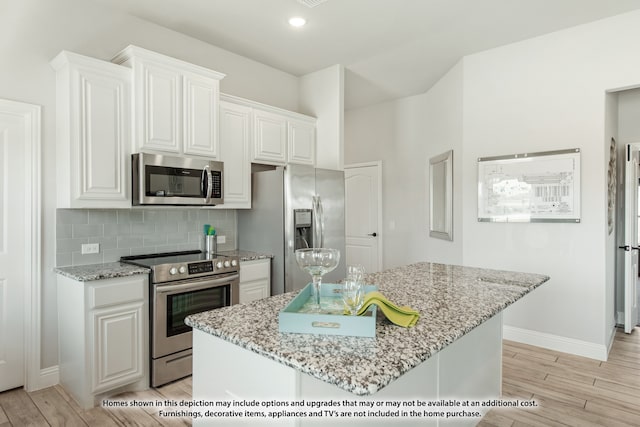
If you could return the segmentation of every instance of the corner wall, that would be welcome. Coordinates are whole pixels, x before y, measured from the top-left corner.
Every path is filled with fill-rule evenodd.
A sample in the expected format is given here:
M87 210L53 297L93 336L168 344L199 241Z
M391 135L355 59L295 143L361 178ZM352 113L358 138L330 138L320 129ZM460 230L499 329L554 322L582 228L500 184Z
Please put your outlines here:
M425 260L458 264L462 262L462 150L462 86L463 68L460 62L427 93L345 112L345 164L382 160L383 234L384 232L383 269L414 262ZM429 237L428 223L429 193L428 179L429 159L450 149L454 150L454 171L453 242Z
M615 304L615 239L607 231L607 172L609 141L616 131L606 110L612 107L607 91L637 86L640 82L640 62L636 42L640 37L640 12L636 11L468 56L425 94L347 112L345 128L345 157L347 164L383 159L383 182L385 249L385 268L417 260L424 260L547 274L552 277L549 282L507 310L505 314L505 336L531 343L600 359L605 359L614 324ZM525 223L517 224L477 223L477 157L554 150L574 147L581 148L581 224ZM445 140L454 150L455 165L454 190L458 201L453 210L462 214L454 220L454 241L458 250L447 251L427 237L424 195L425 162L430 155L439 153ZM460 107L453 108L447 103L461 95Z
M344 165L343 153L344 149L344 67L340 65L335 65L300 77L300 112L317 118L316 127L316 166L320 168L342 170Z

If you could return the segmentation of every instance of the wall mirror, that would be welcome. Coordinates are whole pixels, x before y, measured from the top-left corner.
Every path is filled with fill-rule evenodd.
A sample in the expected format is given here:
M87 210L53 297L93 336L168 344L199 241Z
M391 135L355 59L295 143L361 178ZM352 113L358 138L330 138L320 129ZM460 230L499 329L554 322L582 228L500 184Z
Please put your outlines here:
M429 160L429 187L430 191L429 204L429 211L430 215L429 222L429 236L447 240L453 240L452 226L453 224L453 202L452 198L453 190L453 149L434 157Z

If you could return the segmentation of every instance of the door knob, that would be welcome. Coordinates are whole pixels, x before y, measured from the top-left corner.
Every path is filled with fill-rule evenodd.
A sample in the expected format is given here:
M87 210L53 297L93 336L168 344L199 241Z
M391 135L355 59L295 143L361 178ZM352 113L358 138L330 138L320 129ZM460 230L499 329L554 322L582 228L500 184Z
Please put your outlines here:
M368 236L376 237L377 235L377 233L375 232L368 234Z

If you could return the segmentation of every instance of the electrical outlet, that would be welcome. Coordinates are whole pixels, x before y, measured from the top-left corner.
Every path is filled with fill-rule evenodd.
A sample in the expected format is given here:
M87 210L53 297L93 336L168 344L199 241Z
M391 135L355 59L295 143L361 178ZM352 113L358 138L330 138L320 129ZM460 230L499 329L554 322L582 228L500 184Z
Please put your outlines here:
M99 253L99 244L97 243L94 243L90 244L82 244L81 249L81 254L92 254Z
M226 243L226 236L222 235L218 235L217 238L217 243L222 244Z

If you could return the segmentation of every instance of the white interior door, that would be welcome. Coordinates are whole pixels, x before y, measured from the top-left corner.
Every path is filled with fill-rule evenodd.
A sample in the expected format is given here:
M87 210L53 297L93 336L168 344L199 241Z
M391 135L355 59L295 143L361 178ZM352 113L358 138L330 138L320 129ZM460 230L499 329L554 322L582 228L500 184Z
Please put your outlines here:
M359 264L363 265L367 273L378 272L382 267L381 204L381 163L345 166L345 209L346 241L346 265Z
M638 322L638 305L637 290L639 249L638 244L638 182L640 162L640 157L638 145L627 144L626 150L625 179L625 225L624 262L625 266L624 293L624 328L626 333L630 333Z
M0 286L0 391L24 385L25 381L24 320L24 293L30 277L31 259L29 253L31 246L27 239L30 214L27 208L30 204L30 192L25 191L25 186L30 179L27 175L31 168L24 166L30 162L26 151L30 144L30 126L22 108L30 108L23 104L0 100Z

